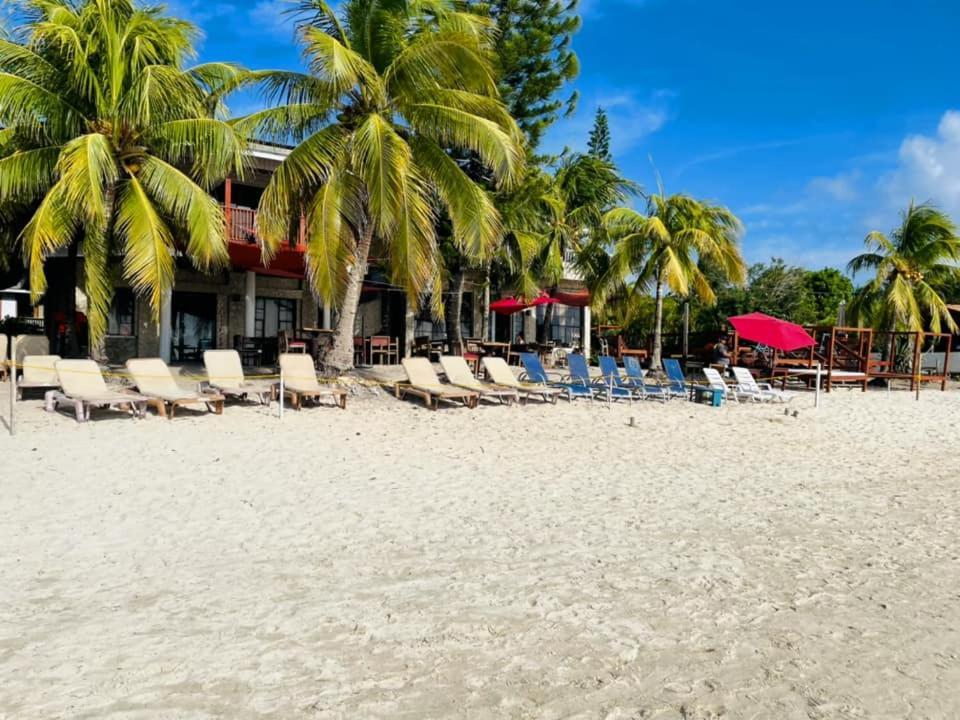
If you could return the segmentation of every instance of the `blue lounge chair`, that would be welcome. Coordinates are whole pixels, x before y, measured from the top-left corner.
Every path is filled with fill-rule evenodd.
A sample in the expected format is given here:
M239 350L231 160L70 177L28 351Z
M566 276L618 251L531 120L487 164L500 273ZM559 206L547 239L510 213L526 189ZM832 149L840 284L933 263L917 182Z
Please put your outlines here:
M619 374L615 381L604 375L603 379L595 381L591 378L586 360L582 354L574 353L567 356L571 381L584 385L590 386L602 393L605 393L608 400L624 400L633 401L634 391L625 387L619 382Z
M559 382L550 379L539 358L535 353L523 352L519 354L525 371L520 379L526 382L552 388L560 388L566 395L569 402L579 397L593 400L594 391L591 387L575 383Z
M661 362L669 380L668 388L671 395L677 397L689 398L689 387L679 362L675 359L665 359Z
M668 388L647 382L638 359L631 356L625 356L623 360L627 378L625 382L630 383L630 386L639 389L642 397L645 399L655 399L663 401L670 399L671 393Z

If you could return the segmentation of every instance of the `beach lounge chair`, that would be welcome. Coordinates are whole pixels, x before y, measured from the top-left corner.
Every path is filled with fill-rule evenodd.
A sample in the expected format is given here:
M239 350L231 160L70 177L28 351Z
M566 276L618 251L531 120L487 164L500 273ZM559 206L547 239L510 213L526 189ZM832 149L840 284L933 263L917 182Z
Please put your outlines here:
M476 379L463 356L441 356L440 363L449 382L457 387L476 392L483 399L493 400L501 403L519 402L519 392L514 388L484 383Z
M646 399L656 399L664 401L668 400L673 396L669 389L648 381L637 357L633 356L625 356L623 360L625 372L627 377L624 382L628 387L632 385L638 387L642 390L642 396Z
M402 359L402 365L407 376L407 382L396 384L395 388L396 398L401 399L407 395L411 395L422 398L429 409L436 410L439 405L440 401L461 402L469 408L476 408L480 397L478 393L453 386L442 384L436 374L428 358L417 358L411 357Z
M222 414L224 399L222 395L208 394L186 390L177 383L170 369L162 359L158 358L128 359L126 366L133 382L140 394L148 398L149 404L154 407L159 415L172 420L178 406L203 404L211 413Z
M571 382L592 387L597 393L605 393L608 400L623 400L632 401L635 395L634 390L623 386L620 379L618 370L615 377L606 375L601 378L591 379L589 368L585 357L579 353L571 353L568 357L568 363L569 377ZM613 369L616 370L615 360Z
M544 402L551 402L555 404L559 395L564 391L560 388L554 388L542 384L519 381L505 360L499 357L484 357L482 363L488 376L494 384L503 387L508 387L514 389L527 399L534 396L542 398Z
M723 392L723 396L725 400L731 400L736 403L742 398L746 399L757 400L754 396L741 392L738 387L728 385L718 371L713 368L703 368L702 372L707 380L709 387Z
M251 397L256 399L260 404L269 405L274 393L275 383L266 381L247 381L244 375L240 355L236 350L205 350L203 356L205 369L207 373L209 386L225 396L246 400Z
M750 396L760 402L770 402L774 401L785 403L793 399L795 394L773 388L769 383L758 383L749 370L743 367L731 367L737 384L737 389L744 396Z
M545 387L558 389L566 395L568 401L572 401L576 398L584 398L593 400L596 388L588 384L551 380L547 374L537 354L522 351L519 355L525 372L521 375L521 381L526 380L528 384L536 384Z
M61 358L57 355L29 355L22 357L21 364L22 375L17 385L16 400L22 400L22 390L27 389L52 390L61 387L55 365Z
M299 410L302 406L304 400L309 399L315 402L322 398L331 398L338 408L346 409L347 397L348 393L346 389L332 384L322 384L318 381L313 359L311 355L300 353L284 353L279 356L279 363L284 380L284 396L290 396L293 409Z
M613 387L621 387L643 399L656 399L664 402L670 399L670 394L665 388L647 383L637 363L638 377L621 378L615 357L609 356L600 356L599 363L603 379L606 384ZM626 356L624 360L625 364L628 359L638 363L636 357Z
M77 421L82 422L89 421L92 407L108 407L130 412L135 417L143 417L149 399L137 394L112 390L107 387L98 365L93 360L60 360L54 363L62 392L54 393L52 399L53 409L60 403L73 404Z
M668 379L667 388L671 396L677 397L690 398L689 387L679 361L675 359L662 359L662 365Z

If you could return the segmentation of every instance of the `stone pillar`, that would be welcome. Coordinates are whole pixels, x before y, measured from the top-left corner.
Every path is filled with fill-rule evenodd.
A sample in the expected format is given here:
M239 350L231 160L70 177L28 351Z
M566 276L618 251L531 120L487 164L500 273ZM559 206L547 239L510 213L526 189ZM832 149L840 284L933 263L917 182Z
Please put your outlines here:
M244 309L244 337L253 337L255 334L255 319L256 297L256 276L255 272L247 270L245 274Z
M172 289L168 289L162 294L159 318L159 353L161 358L167 363L171 362L172 340Z
M584 355L589 359L591 351L591 309L588 305L583 308L582 348Z

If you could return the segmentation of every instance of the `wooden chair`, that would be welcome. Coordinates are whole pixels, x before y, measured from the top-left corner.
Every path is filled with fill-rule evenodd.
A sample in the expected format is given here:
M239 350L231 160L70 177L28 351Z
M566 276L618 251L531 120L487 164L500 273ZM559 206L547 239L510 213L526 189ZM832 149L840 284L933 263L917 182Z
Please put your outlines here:
M359 336L354 336L353 340L354 354L354 365L363 365L366 361L366 338Z
M280 330L278 336L279 352L282 354L296 353L307 354L307 342L302 340L291 339L290 333L286 330Z
M371 336L369 343L370 364L396 364L399 360L399 346L397 340L388 336ZM378 359L384 362L377 363Z

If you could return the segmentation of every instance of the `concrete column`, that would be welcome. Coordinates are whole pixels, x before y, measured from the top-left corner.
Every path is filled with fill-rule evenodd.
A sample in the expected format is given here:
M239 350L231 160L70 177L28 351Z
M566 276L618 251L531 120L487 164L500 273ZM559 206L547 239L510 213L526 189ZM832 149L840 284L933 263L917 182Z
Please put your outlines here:
M244 337L252 337L255 335L256 284L256 276L255 272L247 270L245 274L244 313Z
M159 353L161 358L167 363L171 362L172 340L172 290L168 289L163 294L161 300L159 325Z
M332 316L331 309L328 305L324 304L322 310L322 327L325 329L332 329Z
M584 306L583 311L582 346L585 357L589 358L591 351L591 308L588 306Z

